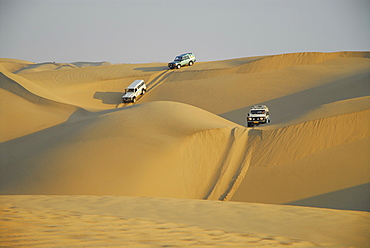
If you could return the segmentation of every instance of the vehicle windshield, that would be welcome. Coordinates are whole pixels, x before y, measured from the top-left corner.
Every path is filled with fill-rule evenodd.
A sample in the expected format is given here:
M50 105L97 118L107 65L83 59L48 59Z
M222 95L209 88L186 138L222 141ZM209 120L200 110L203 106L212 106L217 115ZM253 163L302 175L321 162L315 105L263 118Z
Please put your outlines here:
M182 61L182 57L178 56L177 56L174 61Z
M265 110L251 110L251 114L265 114Z
M127 89L126 92L135 92L135 90L133 89Z

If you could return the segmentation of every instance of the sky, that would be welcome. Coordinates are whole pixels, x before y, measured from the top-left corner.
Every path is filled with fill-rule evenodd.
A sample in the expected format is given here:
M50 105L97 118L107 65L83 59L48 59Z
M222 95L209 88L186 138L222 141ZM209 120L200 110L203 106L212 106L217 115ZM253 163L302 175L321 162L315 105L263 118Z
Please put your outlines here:
M0 0L0 57L25 60L37 63L53 61L63 63L82 61L95 62L107 61L113 63L136 63L169 62L177 55L187 52L193 52L199 61L209 61L277 54L299 52L370 51L370 0L8 0Z

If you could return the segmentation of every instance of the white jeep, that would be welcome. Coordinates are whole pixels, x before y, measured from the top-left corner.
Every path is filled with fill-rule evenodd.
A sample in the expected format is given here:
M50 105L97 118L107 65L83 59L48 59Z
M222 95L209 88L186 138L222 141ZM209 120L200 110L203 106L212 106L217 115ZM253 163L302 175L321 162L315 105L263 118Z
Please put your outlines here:
M270 123L269 109L268 108L266 105L255 105L253 106L252 106L247 116L247 125L248 127L252 127L255 125Z
M144 94L146 91L146 86L144 82L144 80L136 80L128 86L125 90L125 94L122 96L122 100L124 103L131 102L135 102L139 96Z

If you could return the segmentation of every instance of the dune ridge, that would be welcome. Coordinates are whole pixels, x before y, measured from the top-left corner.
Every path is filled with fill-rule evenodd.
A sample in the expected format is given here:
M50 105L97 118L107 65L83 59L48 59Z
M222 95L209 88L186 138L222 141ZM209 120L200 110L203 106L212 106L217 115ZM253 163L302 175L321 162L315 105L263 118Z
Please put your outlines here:
M254 156L253 166L263 166L267 167L291 161L297 160L314 152L329 147L353 142L370 136L369 128L370 124L370 110L366 110L357 112L304 122L299 124L272 130L262 130L262 137L256 149L268 155L269 156ZM286 144L290 148L282 149ZM326 139L319 139L325 135ZM316 146L310 146L313 142ZM289 134L291 131L295 135Z
M242 74L263 73L276 71L297 66L306 66L318 64L334 59L347 58L351 58L366 61L370 56L370 52L348 52L326 53L310 53L300 53L284 54L260 57L245 59L236 59L234 63L230 62L234 60L231 60L223 64L226 68L207 68L206 63L214 63L212 62L206 62L198 69L188 68L180 73L172 74L169 80L174 81L178 81L191 80L195 78L200 79L212 78L229 74ZM239 63L235 62L240 61Z
M3 160L6 165L13 165L1 180L2 193L19 194L23 192L30 194L101 194L158 196L173 197L218 199L227 192L232 176L240 174L239 170L244 170L248 167L243 158L244 149L233 143L238 142L246 143L248 133L232 123L205 111L183 104L164 102L152 102L96 116L91 115L79 120L49 128L30 137L21 138L15 142L0 144ZM203 155L209 152L215 152L211 160ZM20 150L15 158L11 153L16 147ZM235 153L229 153L230 146L236 146ZM191 114L196 115L197 119L183 118ZM110 183L104 182L110 177L116 177ZM141 127L137 127L134 123L147 123ZM70 182L67 188L62 182L66 180ZM165 128L163 124L163 117L167 118ZM32 184L34 176L40 179ZM89 156L93 151L98 158ZM51 173L44 177L45 169ZM25 159L29 169L24 169ZM141 153L147 157L136 157ZM104 163L106 171L101 170ZM199 159L203 159L201 168ZM150 187L141 187L151 183ZM149 164L148 157L152 160ZM19 171L25 171L23 175ZM157 166L152 168L153 163ZM154 145L155 149L150 148Z
M21 80L14 75L11 75L6 72L0 72L0 77L1 83L0 87L1 93L1 101L2 109L1 113L2 121L2 130L0 134L0 141L2 142L14 139L47 128L65 121L75 112L81 108L72 105L63 99L44 89L25 80ZM23 81L23 84L19 84L18 81ZM27 84L27 88L23 86ZM22 105L22 109L18 107Z
M147 97L142 99L142 102L158 100L184 102L205 109L213 113L227 117L228 113L235 112L230 119L244 126L245 121L244 117L250 106L257 103L266 103L271 105L274 120L278 118L286 118L289 113L296 110L300 113L305 106L308 110L321 105L335 101L367 95L369 88L368 84L370 63L369 59L365 58L350 57L348 58L335 58L318 64L293 66L275 71L256 73L235 74L237 73L215 75L215 77L203 78L200 74L206 69L197 71L195 67L188 67L181 71L172 71L166 74L161 85L148 93ZM212 62L199 65L201 67L211 68ZM300 108L295 107L294 103L301 104ZM283 99L290 96L294 99ZM352 83L359 86L353 88ZM278 64L278 60L272 61ZM298 113L294 112L293 117ZM336 89L341 86L341 90ZM315 96L314 101L311 96ZM294 102L289 105L289 101Z
M236 192L232 199L236 201L245 201L269 203L286 203L345 189L369 182L370 169L369 165L370 157L365 148L370 147L369 126L370 115L369 110L364 110L315 120L307 121L297 124L279 128L268 127L262 128L260 142L256 143L250 167L247 173L246 178ZM370 211L365 199L360 204L364 210ZM296 188L294 190L290 189L293 184ZM291 129L293 133L289 134Z
M147 77L153 73L151 71L147 72L136 68L140 68L140 64L123 64L107 65L103 64L99 66L95 66L81 67L73 68L73 66L67 70L60 71L56 69L48 70L44 70L38 71L37 68L41 66L37 64L34 69L29 69L28 72L23 72L19 75L30 80L39 84L43 84L47 85L53 82L53 85L64 84L79 84L89 82L94 82L111 80L115 80L125 78L131 78L141 76L145 76ZM145 70L145 66L143 69Z

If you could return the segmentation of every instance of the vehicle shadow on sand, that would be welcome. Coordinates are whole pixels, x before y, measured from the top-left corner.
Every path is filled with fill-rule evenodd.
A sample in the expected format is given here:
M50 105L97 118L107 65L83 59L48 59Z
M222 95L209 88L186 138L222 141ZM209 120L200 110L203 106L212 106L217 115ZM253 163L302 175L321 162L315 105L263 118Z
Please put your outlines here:
M122 97L124 93L122 92L95 92L93 98L96 99L102 100L102 103L107 104L114 104L116 105L122 103Z
M142 67L136 68L133 70L138 70L144 72L158 72L160 71L169 70L168 66L159 66L155 67Z

